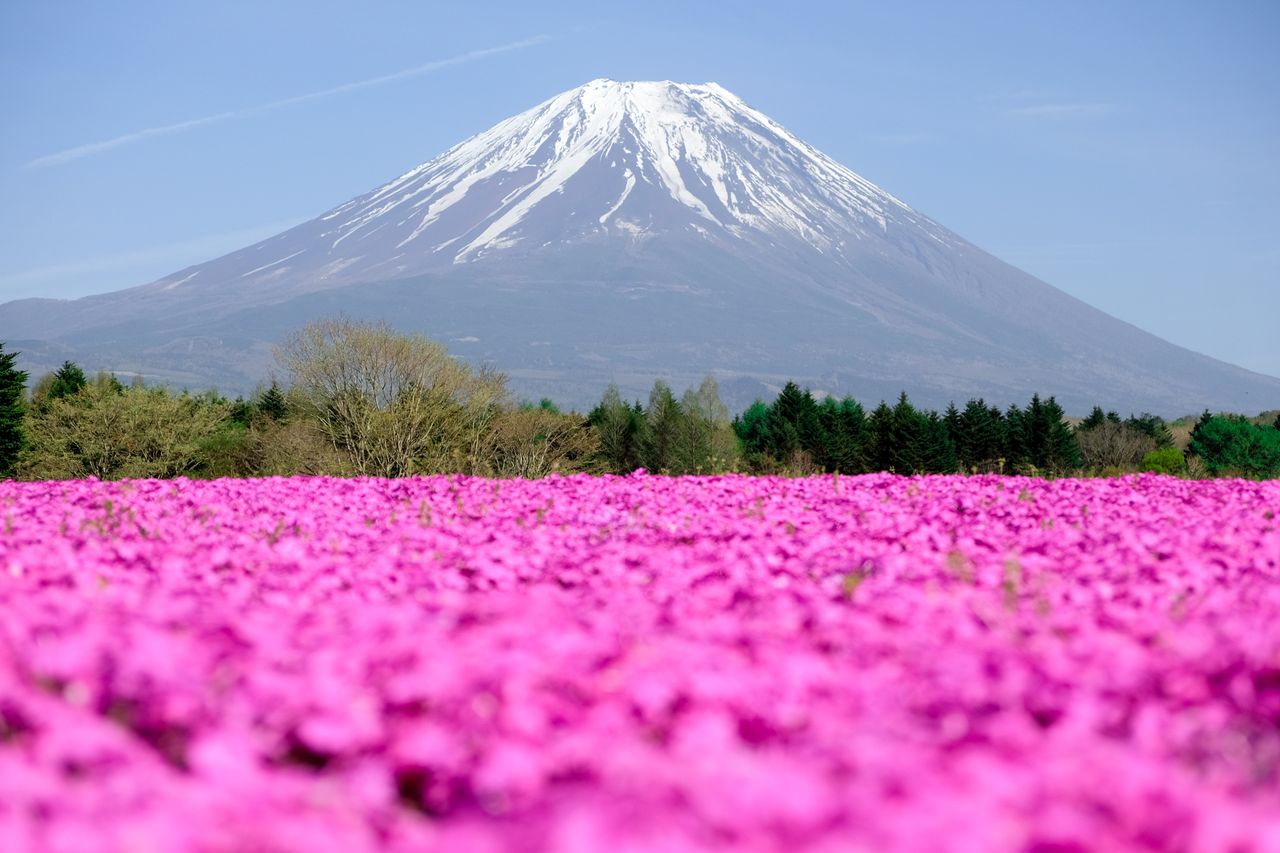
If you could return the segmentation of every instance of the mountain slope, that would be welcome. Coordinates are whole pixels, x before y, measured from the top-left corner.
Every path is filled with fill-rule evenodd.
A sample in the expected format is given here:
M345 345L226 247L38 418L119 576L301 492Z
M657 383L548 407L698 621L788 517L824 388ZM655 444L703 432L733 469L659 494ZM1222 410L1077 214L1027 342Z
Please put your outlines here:
M1208 407L1256 410L1280 403L1280 382L1175 347L1090 307L986 254L810 146L716 84L623 83L598 79L496 125L389 183L273 238L138 288L69 302L30 300L0 306L0 336L53 364L73 352L86 363L240 391L270 371L270 343L309 318L336 311L383 318L445 339L456 352L511 372L519 390L584 405L612 378L635 395L660 375L681 384L715 371L737 405L789 378L872 402L906 387L919 402L936 405L978 394L1004 404L1042 390L1078 411L1094 403L1177 414Z

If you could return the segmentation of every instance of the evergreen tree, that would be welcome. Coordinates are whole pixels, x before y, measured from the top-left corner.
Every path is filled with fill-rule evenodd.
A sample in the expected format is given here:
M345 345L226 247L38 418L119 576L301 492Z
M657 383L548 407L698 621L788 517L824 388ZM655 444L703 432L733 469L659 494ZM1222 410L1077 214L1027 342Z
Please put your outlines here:
M48 387L46 394L46 399L58 399L70 396L82 390L87 384L87 379L82 369L73 362L68 360L53 374L53 381Z
M1005 452L1004 420L999 408L987 407L983 399L969 400L959 415L954 439L958 464L966 470L994 471L998 469L999 463Z
M12 477L15 462L26 442L23 428L25 387L28 374L16 368L15 361L18 353L5 353L3 342L0 342L0 477Z
M1256 425L1238 414L1203 417L1192 434L1188 452L1199 457L1213 474L1233 474L1259 478L1272 478L1280 476L1280 432L1269 427Z
M1280 413L1278 413L1272 425L1274 429L1280 430Z
M1164 449L1174 446L1173 437L1163 418L1149 413L1143 413L1139 415L1131 415L1124 423L1128 426L1148 436L1155 442L1157 449Z
M888 471L894 467L894 411L882 400L868 418L869 446L869 468L874 471Z
M769 414L769 407L762 401L757 399L737 418L733 421L733 429L742 444L744 451L753 464L757 464L761 457L771 454L773 443Z
M825 440L818 414L817 404L808 388L803 390L795 382L788 382L770 407L770 430L773 440L773 456L780 462L787 462L798 449L806 451L816 460L821 454Z
M1080 449L1074 433L1066 422L1064 411L1052 395L1043 405L1043 416L1046 426L1047 434L1045 446L1045 455L1039 467L1058 472L1065 472L1077 469L1082 465Z
M1013 403L1004 414L1005 429L1004 431L1003 454L1006 472L1014 472L1031 463L1028 421L1026 413Z
M921 446L919 454L921 466L919 470L929 473L946 474L955 473L958 467L957 454L945 418L940 416L933 410L923 416L922 427ZM949 410L955 410L953 405Z
M1083 430L1092 429L1102 425L1105 420L1105 414L1100 406L1095 405L1088 416L1083 419L1078 426L1078 429Z
M825 439L821 456L814 459L826 472L861 473L867 470L867 457L868 443L866 417L860 404L851 397L838 402L828 396L818 407L818 417Z
M277 381L273 378L270 385L260 396L256 405L256 409L259 414L274 421L285 421L287 414L287 402L284 394Z
M929 439L926 418L911 404L905 390L892 410L891 427L891 438L892 448L890 453L892 470L901 474L913 474L925 471Z

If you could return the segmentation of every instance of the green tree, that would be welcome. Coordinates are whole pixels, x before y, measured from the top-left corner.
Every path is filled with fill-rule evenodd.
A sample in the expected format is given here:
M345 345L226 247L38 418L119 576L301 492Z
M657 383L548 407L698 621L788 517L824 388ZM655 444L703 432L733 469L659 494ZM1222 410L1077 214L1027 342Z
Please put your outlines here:
M930 410L923 417L920 449L918 455L922 472L942 474L955 473L958 468L958 461L954 443L951 438L945 418Z
M25 384L29 375L24 371L18 370L15 363L18 352L6 353L0 341L0 477L12 477L15 462L25 445L24 423L25 405Z
M29 444L20 461L21 475L35 479L56 479L144 477L168 478L195 472L207 462L206 444L228 418L228 404L185 394L175 395L165 389L140 387L117 391L108 383L91 383L74 395L48 401L46 405L32 411L29 420Z
M849 396L838 402L828 396L818 407L818 416L825 442L817 462L828 472L855 474L865 472L868 467L868 437L866 417L861 405Z
M1101 426L1105 423L1109 422L1117 424L1122 423L1118 413L1112 411L1104 413L1100 406L1094 406L1090 413L1079 425L1078 429L1086 430L1095 428Z
M738 417L733 420L733 429L740 441L750 464L757 467L761 466L765 456L771 457L774 440L772 434L768 406L762 401L757 399Z
M1192 432L1188 452L1199 457L1209 471L1215 475L1235 473L1254 478L1280 478L1280 430L1271 427L1254 425L1248 419L1238 415L1209 416L1205 413Z
M268 388L264 390L257 400L255 408L257 413L273 421L284 421L288 413L288 406L286 397L277 381L273 378Z
M672 471L677 462L676 449L681 427L681 416L680 407L670 387L659 378L652 388L644 415L644 429L640 443L642 465L649 471L655 473Z
M873 410L868 418L868 430L870 434L869 468L874 471L889 471L895 467L895 443L894 412L883 399L878 406Z
M988 407L983 399L969 400L959 415L953 436L958 462L965 470L989 472L999 471L1005 451L1005 424L1003 415L997 407Z
M87 385L87 379L82 369L73 362L68 360L53 374L53 379L48 388L46 394L46 399L57 399L66 397L77 393Z
M1064 473L1078 469L1081 464L1081 452L1074 433L1066 421L1065 413L1054 397L1050 396L1041 408L1042 429L1046 433L1044 457L1040 460L1038 467L1060 473Z
M673 451L673 470L682 473L719 473L735 468L740 454L738 441L729 418L728 410L720 398L717 384L713 377L707 376L697 389L689 388L680 401L676 446Z
M1132 415L1125 421L1126 425L1148 436L1155 442L1157 449L1173 447L1174 443L1172 434L1163 418L1149 413L1143 413L1139 415Z
M608 471L619 474L628 473L641 467L640 439L642 434L642 414L624 402L616 384L611 383L606 390L603 399L589 415L588 420L598 433L604 466Z

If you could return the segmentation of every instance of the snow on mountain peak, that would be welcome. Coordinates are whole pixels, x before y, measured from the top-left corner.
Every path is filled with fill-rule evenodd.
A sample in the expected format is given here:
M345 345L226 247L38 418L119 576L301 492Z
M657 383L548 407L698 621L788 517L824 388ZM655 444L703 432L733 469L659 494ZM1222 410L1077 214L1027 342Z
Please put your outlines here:
M331 248L360 243L375 234L396 236L395 248L408 255L446 253L456 264L516 246L533 246L611 231L634 237L681 229L728 238L797 239L823 250L837 249L873 230L883 232L892 221L926 222L903 203L805 143L716 83L686 84L664 81L622 82L601 78L560 94L477 135L371 193L344 204L325 216Z

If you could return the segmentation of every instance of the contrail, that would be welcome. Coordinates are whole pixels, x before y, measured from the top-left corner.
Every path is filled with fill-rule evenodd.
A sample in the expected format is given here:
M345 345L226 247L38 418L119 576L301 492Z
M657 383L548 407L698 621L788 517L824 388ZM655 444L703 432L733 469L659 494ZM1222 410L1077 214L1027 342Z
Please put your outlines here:
M447 67L469 63L492 56L533 46L550 40L550 36L539 35L534 37L499 46L475 50L384 75L283 99L260 105L136 131L103 141L81 145L36 158L25 164L25 168L36 168L61 164L157 136L173 134L215 123L257 115L285 107L396 81L432 72Z

